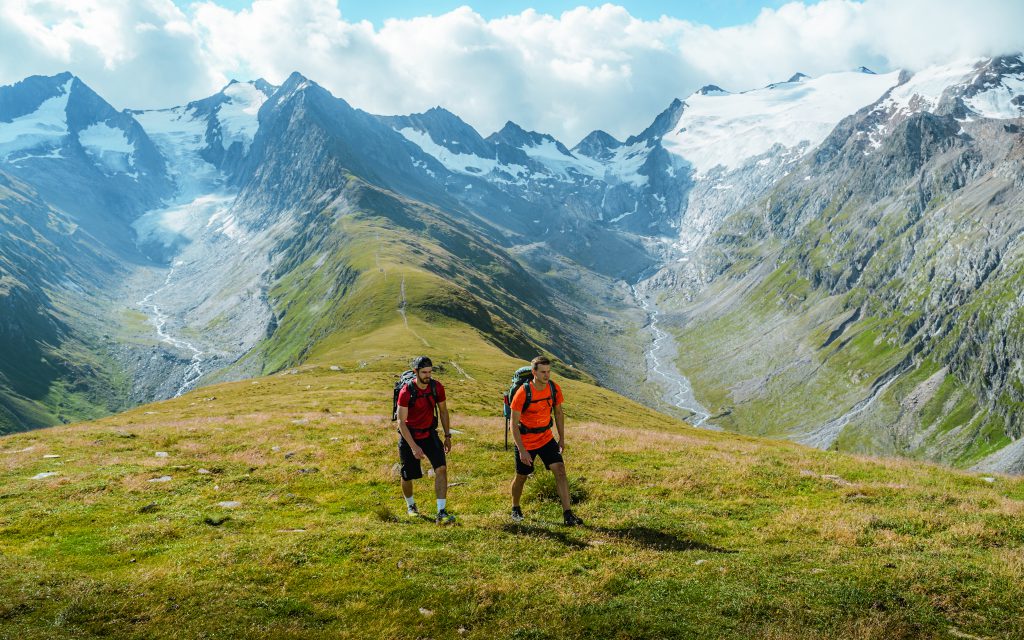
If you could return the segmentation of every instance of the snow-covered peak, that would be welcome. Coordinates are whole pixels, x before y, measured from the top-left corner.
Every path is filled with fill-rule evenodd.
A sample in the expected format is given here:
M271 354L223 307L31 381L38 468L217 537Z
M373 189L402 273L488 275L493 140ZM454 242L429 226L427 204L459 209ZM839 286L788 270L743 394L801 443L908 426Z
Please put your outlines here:
M879 106L894 114L905 114L934 111L938 106L945 92L952 87L967 83L977 73L976 68L983 59L971 58L944 65L936 65L914 73L907 81L892 89L887 98Z
M946 64L929 67L912 74L905 74L903 83L893 88L872 110L876 124L871 129L864 132L873 147L878 148L886 134L908 117L920 113L936 113L940 115L952 115L962 120L971 120L976 118L1005 119L1024 117L1024 56L1000 56L994 59L970 58Z
M858 68L854 70L854 71L867 74L876 75L876 72L864 66L859 66Z
M60 148L69 134L67 118L67 108L74 77L66 73L51 79L62 84L53 87L57 94L37 100L37 92L16 101L14 91L21 84L5 88L0 114L0 161L16 163L34 157L61 157Z
M797 72L784 82L778 82L772 83L766 86L765 89L774 89L787 86L788 84L799 83L810 79L810 76L807 75L800 72Z
M729 171L739 168L752 159L768 152L778 145L805 153L822 142L841 119L874 102L898 82L899 72L882 75L874 75L857 72L844 72L824 75L816 78L778 84L772 87L729 95L705 95L698 92L687 98L677 126L661 140L666 149L691 163L698 175L706 174L719 165Z
M729 95L729 92L716 85L712 84L709 84L704 86L695 93L706 96L714 96Z

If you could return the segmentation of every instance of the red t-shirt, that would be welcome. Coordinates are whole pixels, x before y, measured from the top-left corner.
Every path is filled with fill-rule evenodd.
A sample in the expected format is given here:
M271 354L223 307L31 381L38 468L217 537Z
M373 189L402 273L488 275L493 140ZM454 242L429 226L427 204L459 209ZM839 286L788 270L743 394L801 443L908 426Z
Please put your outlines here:
M410 393L408 384L399 391L398 405L409 409L406 423L415 439L423 440L430 436L430 431L413 431L413 429L431 429L433 420L435 401L428 382L427 388L422 389L417 386L417 396L412 406L410 406ZM437 391L437 403L446 402L446 397L444 387L440 382L434 381Z
M526 412L521 414L520 423L527 427L535 428L545 426L552 422L552 407L562 404L564 400L560 386L554 383L555 397L552 402L549 385L539 388L530 381L532 400ZM554 438L551 429L541 433L531 433L521 434L522 441L527 450L536 450L543 446ZM524 384L516 393L510 404L512 411L522 411L526 397Z

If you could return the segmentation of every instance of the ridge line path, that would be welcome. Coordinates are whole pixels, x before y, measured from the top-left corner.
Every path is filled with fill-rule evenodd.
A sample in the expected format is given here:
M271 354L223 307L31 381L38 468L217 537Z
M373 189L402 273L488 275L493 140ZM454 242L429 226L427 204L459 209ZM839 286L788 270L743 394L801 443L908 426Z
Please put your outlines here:
M460 373L465 379L472 380L476 379L471 376L456 362L457 361L452 360L448 362L450 362Z
M405 327L427 347L431 347L429 343L409 326L406 310L407 302L405 288L405 277L403 274L400 290L400 298L398 308L398 313L402 316Z
M647 381L655 381L662 385L667 391L661 396L664 401L674 407L688 411L694 414L687 420L697 427L717 431L722 429L709 423L710 413L695 399L692 386L688 379L682 374L674 363L674 358L678 353L674 340L669 333L658 327L658 310L645 296L639 292L635 284L630 286L634 297L647 315L653 339L650 346L645 352L645 363L647 367Z
M183 375L183 381L173 397L179 397L184 393L202 377L203 352L186 340L177 338L167 333L164 328L168 319L167 315L162 312L157 304L150 302L153 298L169 286L175 270L173 265L168 273L162 286L148 294L141 300L137 304L144 309L148 307L153 310L153 316L149 319L154 326L161 341L181 350L189 350L193 354L190 363L186 368Z

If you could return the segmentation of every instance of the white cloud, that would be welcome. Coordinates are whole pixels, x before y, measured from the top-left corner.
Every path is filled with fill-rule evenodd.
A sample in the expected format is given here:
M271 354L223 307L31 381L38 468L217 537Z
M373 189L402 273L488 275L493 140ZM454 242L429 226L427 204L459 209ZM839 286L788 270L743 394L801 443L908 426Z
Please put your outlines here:
M93 0L0 0L0 70L0 84L10 84L30 75L51 75L71 70L117 108L145 108L167 106L214 91L226 81L223 74L209 62L188 18L169 0L135 0L128 2Z
M230 76L263 77L277 84L296 69L356 106L374 113L411 113L439 104L455 112L486 135L510 119L530 129L550 132L571 145L593 128L603 128L621 139L644 128L675 97L684 97L707 82L738 91L784 79L797 70L813 75L865 65L883 71L898 68L917 68L963 56L996 54L1024 49L1024 4L1013 0L907 0L827 0L811 5L795 2L762 13L750 24L716 30L679 19L639 20L617 5L575 9L555 17L531 11L488 21L466 7L438 16L386 21L379 30L367 22L347 22L336 0L256 0L248 10L230 11L211 1L195 4L185 16L167 0L147 0L135 3L92 0L74 4L28 0L0 0L0 82L9 83L32 73L52 73L69 68L117 106L169 106L210 94Z

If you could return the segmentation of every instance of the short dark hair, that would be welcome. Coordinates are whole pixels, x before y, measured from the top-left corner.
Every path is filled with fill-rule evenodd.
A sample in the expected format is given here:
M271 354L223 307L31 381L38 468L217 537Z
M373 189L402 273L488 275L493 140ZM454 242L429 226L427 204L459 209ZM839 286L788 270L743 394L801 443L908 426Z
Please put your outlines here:
M542 355L534 358L531 362L532 369L536 370L538 365L546 365L550 366L551 362L549 358Z
M432 362L430 358L426 356L419 356L412 361L412 367L415 371L425 367L431 367L433 366Z

